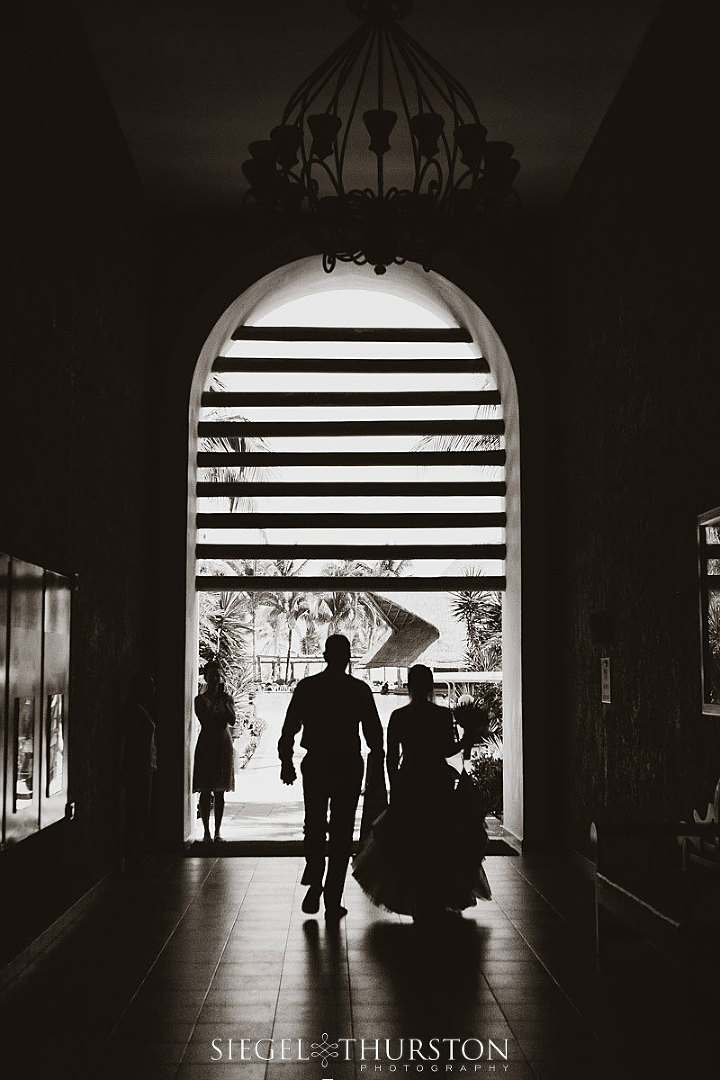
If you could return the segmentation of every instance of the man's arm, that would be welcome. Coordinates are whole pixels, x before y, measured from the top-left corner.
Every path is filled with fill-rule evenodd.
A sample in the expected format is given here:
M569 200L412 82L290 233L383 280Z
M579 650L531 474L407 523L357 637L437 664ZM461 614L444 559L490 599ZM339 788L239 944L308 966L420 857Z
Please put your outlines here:
M361 715L361 721L364 737L371 753L380 758L384 756L384 739L382 726L373 695L369 686L363 684L365 691L365 698Z
M281 763L281 779L284 784L290 785L296 780L296 773L293 762L294 744L295 737L302 727L303 721L303 713L301 703L300 685L298 685L292 695L287 711L280 738L278 742L278 753Z
M399 770L400 762L400 742L396 714L395 712L391 715L388 728L387 747L387 767L391 788L392 789Z

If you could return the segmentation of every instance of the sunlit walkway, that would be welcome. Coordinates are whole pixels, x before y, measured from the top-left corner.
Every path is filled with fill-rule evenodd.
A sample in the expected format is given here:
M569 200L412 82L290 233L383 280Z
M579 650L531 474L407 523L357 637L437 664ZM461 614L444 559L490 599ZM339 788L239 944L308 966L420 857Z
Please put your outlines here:
M281 784L277 745L290 697L289 693L258 693L256 700L257 716L265 725L255 752L244 768L236 768L236 791L227 795L223 834L227 840L287 840L298 841L302 839L303 814L302 785L300 779L291 787ZM198 820L197 837L202 836L202 826ZM299 752L297 766L303 755Z
M222 834L227 841L301 842L303 834L303 804L300 768L303 752L297 738L295 763L299 778L292 787L281 783L277 744L290 698L289 692L263 692L256 696L256 713L265 725L255 752L244 768L236 768L236 791L227 795ZM375 701L385 730L392 711L407 703L407 697L400 695L376 695ZM491 836L502 836L501 824L491 817L486 823ZM356 817L356 838L359 834L362 810L361 798ZM195 839L201 839L203 830L201 821L196 818Z
M256 715L265 725L255 752L244 768L236 768L236 791L228 794L222 832L225 839L233 841L301 841L303 833L303 804L300 765L304 752L297 737L295 763L299 778L292 787L281 783L277 745L291 695L286 692L262 692L256 696ZM391 712L407 702L407 697L397 695L383 696L375 694L376 703L385 729ZM194 835L199 839L202 835L202 824L198 819ZM356 832L359 832L362 804L362 799L358 807Z
M222 833L226 840L259 841L301 841L303 834L303 801L300 763L304 754L297 738L295 761L298 777L294 785L288 786L281 783L277 745L291 694L282 692L258 693L256 701L257 716L265 725L255 752L244 768L236 767L236 791L227 794ZM198 818L195 834L198 839L202 837L202 825ZM380 712L386 725L390 710L385 709ZM358 806L357 822L359 827L362 805L362 800ZM395 702L404 703L405 699L396 698Z

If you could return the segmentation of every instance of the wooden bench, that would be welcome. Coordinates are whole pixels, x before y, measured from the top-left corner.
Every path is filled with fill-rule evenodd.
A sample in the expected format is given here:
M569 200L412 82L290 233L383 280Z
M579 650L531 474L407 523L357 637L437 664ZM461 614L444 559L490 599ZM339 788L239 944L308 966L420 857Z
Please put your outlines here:
M697 926L695 916L699 892L707 885L720 885L720 825L717 820L690 822L593 822L590 832L594 869L595 948L598 959L602 954L601 909L608 911L616 918L665 951L687 960ZM658 880L641 873L633 878L631 865L625 868L630 870L629 879L622 883L617 880L608 864L608 853L617 850L619 844L630 840L649 850L653 841L664 839L672 841L673 837L681 846L675 875L668 875L666 867L660 866L661 878L668 878L665 893L657 887ZM720 796L720 782L716 794Z
M702 834L697 837L688 833L681 838L681 842L683 850L683 867L692 874L695 869L701 873L694 873L690 884L702 878L705 872L711 875L720 874L720 835L706 836ZM694 824L711 826L720 824L720 780L717 782L713 802L708 804L707 811L703 818L697 810L693 812Z

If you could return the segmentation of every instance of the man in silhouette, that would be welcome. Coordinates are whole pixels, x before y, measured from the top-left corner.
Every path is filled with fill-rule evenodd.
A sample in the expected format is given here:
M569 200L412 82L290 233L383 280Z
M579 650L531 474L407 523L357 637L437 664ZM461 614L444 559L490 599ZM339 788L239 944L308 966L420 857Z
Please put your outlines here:
M346 912L341 900L352 844L355 817L363 776L360 737L360 727L376 766L383 764L383 731L370 687L346 673L350 657L350 643L344 635L334 634L327 638L324 653L327 669L299 682L290 701L278 746L283 784L292 785L296 778L293 757L295 735L302 729L301 745L307 750L301 766L305 809L304 840L306 864L302 881L308 888L302 906L302 911L313 914L319 910L320 898L323 893L327 920L339 920ZM326 837L328 841L327 876L325 852Z

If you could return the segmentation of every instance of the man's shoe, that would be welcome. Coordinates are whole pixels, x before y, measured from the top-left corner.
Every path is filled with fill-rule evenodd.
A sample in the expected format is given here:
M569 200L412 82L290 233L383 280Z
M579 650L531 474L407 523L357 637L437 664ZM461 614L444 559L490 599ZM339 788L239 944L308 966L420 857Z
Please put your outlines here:
M341 905L336 905L338 906L326 907L325 912L325 918L328 923L338 923L341 919L347 915L347 909Z
M320 903L320 898L322 894L322 885L310 885L302 902L302 912L309 914L315 914L319 911Z

